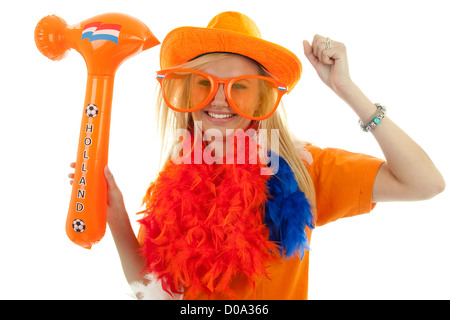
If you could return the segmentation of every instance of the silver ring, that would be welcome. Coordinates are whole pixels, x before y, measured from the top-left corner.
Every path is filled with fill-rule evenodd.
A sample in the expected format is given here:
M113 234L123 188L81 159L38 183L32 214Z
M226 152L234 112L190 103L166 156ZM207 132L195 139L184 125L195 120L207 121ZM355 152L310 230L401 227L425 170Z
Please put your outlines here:
M331 42L330 38L326 38L325 47L325 49L330 49L331 47Z

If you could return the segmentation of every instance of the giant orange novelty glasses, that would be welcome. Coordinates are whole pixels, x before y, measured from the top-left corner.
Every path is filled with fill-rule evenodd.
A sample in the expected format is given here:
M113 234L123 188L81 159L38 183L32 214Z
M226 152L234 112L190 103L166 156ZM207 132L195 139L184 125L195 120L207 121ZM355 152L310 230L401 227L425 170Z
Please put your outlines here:
M207 73L192 69L176 68L172 69L162 70L157 72L157 78L161 85L164 100L167 105L172 109L179 112L192 112L200 110L209 104L214 98L219 88L220 83L224 85L225 96L228 103L236 113L243 117L253 120L261 120L269 118L275 111L278 106L282 96L287 92L287 86L274 78L256 75L246 75L227 79L215 77Z

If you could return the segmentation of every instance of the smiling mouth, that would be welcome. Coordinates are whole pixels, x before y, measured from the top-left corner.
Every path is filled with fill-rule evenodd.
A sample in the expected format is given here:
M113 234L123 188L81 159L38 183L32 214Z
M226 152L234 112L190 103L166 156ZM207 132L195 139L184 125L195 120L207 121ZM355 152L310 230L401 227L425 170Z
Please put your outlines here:
M208 111L204 112L209 116L216 119L226 119L231 118L237 115L235 114L221 114L213 113Z

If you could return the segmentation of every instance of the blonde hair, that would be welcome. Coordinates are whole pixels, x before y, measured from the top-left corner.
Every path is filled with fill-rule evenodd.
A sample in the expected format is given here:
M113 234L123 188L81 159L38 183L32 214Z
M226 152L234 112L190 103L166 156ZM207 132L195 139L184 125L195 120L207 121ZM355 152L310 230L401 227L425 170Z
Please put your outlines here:
M273 115L267 119L258 122L258 129L266 129L267 135L268 149L270 149L270 145L272 129L277 129L279 134L279 155L284 158L291 168L294 174L300 190L304 192L309 201L315 213L315 192L313 183L294 143L293 136L288 129L287 122L287 118L282 101ZM157 127L161 140L161 151L160 166L169 160L170 154L173 148L177 142L174 137L177 129L192 129L194 124L192 116L192 113L186 113L176 112L169 108L164 101L161 90L159 89L156 105L156 111ZM188 68L201 70L210 63L219 61L229 56L232 53L216 53L212 54L206 54L177 67L178 68ZM260 67L261 75L273 77L265 68L255 61L256 64ZM165 162L161 162L164 158Z

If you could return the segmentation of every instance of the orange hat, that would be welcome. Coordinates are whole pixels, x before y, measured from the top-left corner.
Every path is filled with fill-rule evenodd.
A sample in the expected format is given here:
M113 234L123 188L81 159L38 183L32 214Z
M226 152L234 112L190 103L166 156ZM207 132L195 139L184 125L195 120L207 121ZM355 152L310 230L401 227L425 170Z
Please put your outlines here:
M263 66L274 76L288 86L288 91L292 90L300 78L302 71L302 64L295 54L283 47L268 41L262 39L259 29L253 21L245 15L237 12L223 12L214 17L210 22L206 28L192 27L183 27L177 28L168 33L161 46L160 57L161 69L167 69L185 63L205 53L222 52L236 53L250 58L258 62Z

